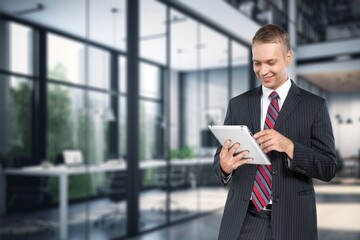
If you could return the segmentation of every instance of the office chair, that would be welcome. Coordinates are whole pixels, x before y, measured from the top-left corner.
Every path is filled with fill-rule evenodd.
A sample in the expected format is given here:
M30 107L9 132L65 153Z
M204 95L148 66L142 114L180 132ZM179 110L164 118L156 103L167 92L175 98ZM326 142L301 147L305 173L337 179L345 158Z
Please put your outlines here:
M50 192L47 188L47 178L43 177L27 176L6 176L6 193L7 211L9 214L16 213L33 212L51 206L52 200L52 196ZM29 218L23 218L19 219L17 218L13 221L8 221L4 229L8 229L8 231L3 232L3 236L11 236L28 235L40 233L49 233L53 235L55 233L56 227L53 222ZM8 161L6 167L14 168L30 166L37 164L29 157L27 156L17 156Z
M47 177L23 176L6 176L6 180L7 186L6 190L7 194L7 208L9 213L17 213L42 209L42 208L51 206L52 200L52 196L47 187ZM8 163L7 167L17 168L29 166L36 165L30 157L24 156L16 156Z
M188 182L188 172L186 166L170 166L169 179L169 184L167 184L167 168L165 167L157 168L154 173L153 182L154 186L158 187L163 190L168 192L172 192L187 186ZM173 212L180 213L186 213L187 211L185 208L181 207L179 203L171 199L170 204L170 208ZM163 201L159 203L160 207L157 208L155 205L151 210L157 210L165 213L165 202Z
M125 200L126 202L127 194L127 176L126 172L116 171L117 172L112 172L108 174L105 185L97 189L99 194L105 196L112 202L114 206L109 212L104 214L98 219L94 221L94 225L97 226L103 225L110 222L110 228L114 228L117 222L123 227L123 223L126 216L126 212L125 212L119 207L119 203Z

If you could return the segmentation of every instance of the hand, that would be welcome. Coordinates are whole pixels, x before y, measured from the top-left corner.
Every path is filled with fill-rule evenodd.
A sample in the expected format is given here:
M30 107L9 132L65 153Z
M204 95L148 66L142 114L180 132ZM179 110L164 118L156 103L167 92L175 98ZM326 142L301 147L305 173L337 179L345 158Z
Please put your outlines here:
M259 132L254 135L254 137L261 148L265 153L269 153L269 152L274 150L280 152L285 152L291 160L293 157L294 149L294 145L292 141L275 130L273 129L267 129Z
M223 172L228 175L240 166L245 164L253 160L252 158L243 158L250 152L246 150L239 153L235 155L236 148L237 149L240 145L239 143L235 143L230 149L231 144L231 140L227 140L223 145L222 149L220 153L220 165Z

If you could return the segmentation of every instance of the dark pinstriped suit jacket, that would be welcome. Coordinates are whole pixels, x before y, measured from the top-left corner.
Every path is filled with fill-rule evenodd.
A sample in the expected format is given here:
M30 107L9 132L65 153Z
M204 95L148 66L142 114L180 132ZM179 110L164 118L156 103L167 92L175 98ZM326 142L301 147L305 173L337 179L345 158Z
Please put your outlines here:
M315 196L312 178L329 181L336 175L336 158L334 141L330 119L324 99L297 87L293 82L282 108L275 125L276 130L293 141L294 145L294 157L289 168L286 154L273 151L270 154L273 170L273 202L271 222L273 233L273 237L277 240L312 240L317 239L317 226ZM247 164L236 169L227 185L229 189L222 220L218 240L237 240L245 218L254 181L257 165ZM262 86L230 99L224 125L247 125L253 133L260 131L260 118ZM222 147L218 147L214 157L214 167L217 177L221 178L219 153Z

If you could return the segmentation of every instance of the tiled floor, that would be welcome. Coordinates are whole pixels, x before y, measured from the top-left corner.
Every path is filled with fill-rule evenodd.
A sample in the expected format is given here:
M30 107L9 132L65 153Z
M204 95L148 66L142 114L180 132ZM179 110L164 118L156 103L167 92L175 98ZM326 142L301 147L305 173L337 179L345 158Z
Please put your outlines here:
M317 208L318 218L319 240L360 240L360 178L357 182L346 182L327 184L317 183L315 189L317 196ZM70 208L69 233L69 239L83 240L106 240L123 235L126 229L125 225L110 231L108 227L95 227L92 223L104 212L108 212L110 203L102 199L94 201L91 201L89 205L82 203L72 204ZM204 216L176 224L132 238L128 238L128 240L207 240L216 239L218 234L222 211L220 210ZM203 188L194 190L190 189L172 193L172 199L180 209L185 209L184 214L188 214L194 212L207 212L212 209L221 209L225 201L226 194L226 190L222 188ZM164 193L153 191L142 195L140 200L141 210L141 219L143 220L145 229L157 224L165 219L164 214L152 206L162 206L154 203L161 203L164 199ZM0 236L0 240L34 240L42 239L51 240L58 240L58 235L56 231L55 234L31 235L25 237L15 238L9 237L4 238ZM38 215L34 213L28 216L34 218L54 220L55 226L59 210L55 209ZM0 220L0 229L4 230L4 223L9 224L10 218ZM124 203L117 206L121 209L126 209ZM174 218L180 216L178 212L175 213ZM194 199L200 199L200 201L194 201Z
M320 184L316 186L317 200L318 226L319 240L360 240L360 184L352 185ZM134 238L127 238L130 240L183 240L211 240L217 238L222 212L218 211L210 215L182 223L171 226L167 228L148 233Z

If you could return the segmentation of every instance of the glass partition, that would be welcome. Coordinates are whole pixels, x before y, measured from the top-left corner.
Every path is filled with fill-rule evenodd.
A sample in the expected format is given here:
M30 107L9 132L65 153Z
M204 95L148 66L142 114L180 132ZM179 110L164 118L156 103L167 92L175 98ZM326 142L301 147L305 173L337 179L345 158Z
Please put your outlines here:
M250 89L250 85L249 68L252 68L252 62L249 62L250 58L250 50L242 45L234 41L231 42L232 46L232 59L231 63L232 63L231 77L232 81L231 88L231 96L233 97L238 95Z
M25 223L42 229L49 226L41 235L30 235L29 239L105 239L126 237L128 224L127 213L128 181L135 176L127 176L127 140L128 122L127 96L126 15L126 0L119 0L102 3L93 0L67 1L45 1L38 4L0 0L0 9L8 14L16 14L21 19L21 23L0 13L0 46L4 54L0 54L0 133L0 160L2 166L9 167L7 159L21 153L31 159L36 168L29 168L42 185L44 204L16 216L0 206L0 230L14 227L23 219L34 219ZM212 156L215 146L208 141L207 124L220 123L223 119L230 94L228 86L234 86L242 73L229 69L229 38L184 13L170 8L170 16L167 20L167 6L156 0L140 0L139 116L139 164L141 184L139 195L139 232L159 227L222 207L226 192L215 178L212 167ZM81 163L76 165L69 164L68 154L63 151L80 151ZM239 44L236 50L235 43L232 48L232 65L238 67L236 59L245 53ZM0 194L8 205L13 192L4 189ZM18 211L25 205L18 202L12 208ZM36 219L44 220L47 224L37 225Z

